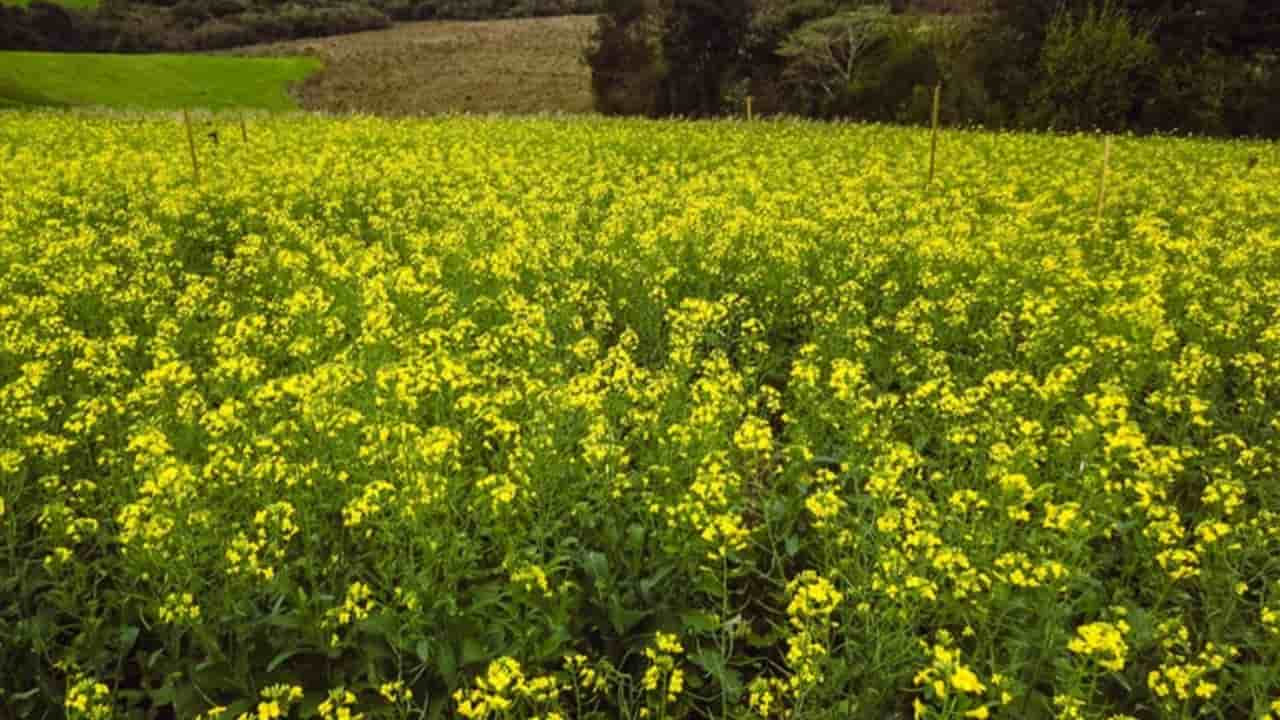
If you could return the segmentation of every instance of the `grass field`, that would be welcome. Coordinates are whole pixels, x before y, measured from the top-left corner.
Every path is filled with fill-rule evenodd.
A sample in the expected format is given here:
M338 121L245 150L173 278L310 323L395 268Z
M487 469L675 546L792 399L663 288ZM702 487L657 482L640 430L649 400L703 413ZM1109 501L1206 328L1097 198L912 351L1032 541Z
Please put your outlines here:
M415 115L448 112L490 113L591 112L590 71L579 59L595 21L589 17L556 17L494 21L405 23L386 30L319 39L293 41L250 48L237 53L257 55L307 54L323 58L326 70L312 77L297 90L301 102L307 109L342 112L355 110L383 115Z
M210 109L251 108L269 110L288 110L297 106L287 89L320 68L320 61L310 58L255 59L180 55L119 55L16 52L0 52L0 106L43 106L66 107L93 106L134 109L206 108Z
M268 117L216 145L200 138L201 184L193 181L183 128L170 117L3 113L0 125L0 605L0 716L94 718L824 718L835 719L1274 718L1280 714L1280 174L1273 144L1118 138L1099 215L1100 138L944 132L936 185L922 188L929 134L912 129L841 124L446 118L410 120Z

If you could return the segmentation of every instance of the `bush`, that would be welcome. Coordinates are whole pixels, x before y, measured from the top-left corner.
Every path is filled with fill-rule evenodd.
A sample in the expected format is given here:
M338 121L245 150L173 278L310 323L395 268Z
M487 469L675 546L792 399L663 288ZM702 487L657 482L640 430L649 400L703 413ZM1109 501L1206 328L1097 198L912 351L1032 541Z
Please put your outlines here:
M1153 86L1158 62L1157 51L1149 32L1136 27L1127 14L1107 3L1099 9L1090 8L1078 16L1062 10L1050 22L1038 64L1038 83L1032 92L1030 113L1035 124L1055 129L1099 129L1117 131L1134 127L1140 115L1142 94Z
M543 17L570 14L578 11L577 4L572 0L520 0L508 10L507 14L512 17Z
M290 34L291 25L280 14L254 11L244 13L238 17L238 22L251 29L257 42L264 42L288 38Z
M198 27L192 34L192 43L196 49L205 50L228 48L253 44L259 40L253 28L225 20L215 20Z
M807 23L789 36L778 53L788 60L782 79L794 88L800 111L825 117L854 117L873 120L920 120L920 97L925 97L923 118L929 117L929 91L941 78L939 50L916 21L892 15L881 9L859 9Z
M1280 132L1280 106L1274 100L1280 96L1280 57L1273 51L1260 53L1240 64L1240 71L1232 76L1238 81L1240 86L1225 109L1225 119L1228 130L1232 133L1263 137L1273 137Z
M29 26L27 13L24 8L12 7L0 4L0 49L7 50L28 50L39 46L40 39Z
M607 0L607 11L598 18L598 25L584 58L591 69L592 88L596 110L607 115L652 115L657 111L659 86L661 81L659 36L659 26L651 10L643 0Z
M287 37L316 37L356 32L389 27L390 21L384 13L366 5L348 4L336 7L311 8L296 4L286 5L279 15L282 25L287 28Z
M74 50L81 46L85 23L78 12L41 0L37 0L25 8L0 5L0 50L54 50L59 51Z

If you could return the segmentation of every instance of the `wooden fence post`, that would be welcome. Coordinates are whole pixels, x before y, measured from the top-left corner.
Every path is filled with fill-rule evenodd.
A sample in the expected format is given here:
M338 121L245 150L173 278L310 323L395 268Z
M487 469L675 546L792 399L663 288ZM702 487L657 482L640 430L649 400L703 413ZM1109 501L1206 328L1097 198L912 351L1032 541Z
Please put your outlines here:
M247 129L243 113L239 117L240 128L242 132L242 138L243 142L248 143L248 138Z
M753 97L749 95L746 98L746 117L748 121L753 121Z
M1105 139L1104 152L1103 160L1100 175L1096 214L1096 220L1101 220L1105 204L1110 161L1112 152L1112 138L1109 134Z
M934 88L932 112L932 128L928 177L926 187L931 185L935 177L940 113L940 107L942 84L939 82Z
M197 185L200 184L200 174L197 154L191 122L188 110L184 108L182 111L193 169L194 180Z

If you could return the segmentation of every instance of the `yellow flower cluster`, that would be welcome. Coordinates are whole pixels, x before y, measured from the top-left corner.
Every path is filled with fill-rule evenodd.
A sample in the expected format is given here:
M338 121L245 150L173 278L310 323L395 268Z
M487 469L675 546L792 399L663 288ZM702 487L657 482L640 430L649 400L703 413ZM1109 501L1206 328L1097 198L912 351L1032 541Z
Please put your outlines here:
M1229 661L1239 655L1239 650L1232 646L1221 646L1209 641L1197 652L1193 652L1190 642L1190 634L1185 626L1171 621L1163 624L1158 630L1165 636L1161 643L1167 657L1157 668L1150 671L1147 676L1147 686L1156 697L1163 708L1170 712L1189 709L1192 705L1212 700L1220 692L1222 679L1220 675Z
M1131 629L1125 621L1121 620L1115 623L1099 622L1079 626L1076 630L1076 635L1068 644L1068 648L1072 653L1095 658L1099 666L1115 672L1123 670L1128 647L1124 639Z
M459 715L470 720L510 716L519 709L522 717L533 717L537 709L556 705L558 697L564 689L560 681L553 675L546 675L527 677L518 661L505 656L490 663L485 673L476 679L474 688L469 691L458 690L454 695Z
M915 674L913 684L923 690L924 698L916 697L912 703L915 718L942 717L961 717L987 720L993 707L1010 702L1012 698L1003 688L1007 681L999 674L991 675L988 685L962 660L960 650L952 646L952 638L946 633L940 633L938 642L930 646L922 641L922 647L929 649L930 664Z
M339 607L328 610L325 614L324 627L333 629L330 638L330 644L335 647L339 645L341 641L339 630L347 626L367 619L377 605L373 597L371 588L365 583L358 581L351 584L347 590L343 603Z
M253 711L242 713L236 720L276 720L287 717L292 706L302 699L304 694L302 688L296 685L278 684L263 689L260 693L261 700L257 704Z
M113 715L110 689L104 684L86 676L78 676L69 685L63 705L68 718L79 720L109 720Z
M171 593L166 596L165 600L158 613L161 622L168 623L195 623L201 617L201 610L191 593Z
M356 697L354 693L344 688L338 688L330 691L327 698L321 702L317 709L322 720L361 720L365 717L363 713L353 713L350 708L356 703Z
M653 644L643 652L650 663L642 678L641 687L646 691L654 694L661 699L662 707L677 701L684 688L684 671L678 666L679 658L684 652L684 648L675 635L660 632L655 635Z

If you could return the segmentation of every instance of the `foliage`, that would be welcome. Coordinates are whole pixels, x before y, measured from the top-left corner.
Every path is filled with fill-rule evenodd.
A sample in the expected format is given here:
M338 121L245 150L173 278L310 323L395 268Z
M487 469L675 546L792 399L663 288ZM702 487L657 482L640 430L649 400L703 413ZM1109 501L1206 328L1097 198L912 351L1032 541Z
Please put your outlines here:
M1091 7L1078 17L1063 10L1050 22L1039 58L1040 81L1033 91L1031 99L1033 113L1038 125L1065 129L1095 128L1113 131L1126 130L1138 123L1141 98L1147 95L1158 64L1157 51L1149 32L1135 27L1129 16L1112 5L1106 4L1098 9Z
M598 107L611 114L740 114L746 95L753 95L757 112L915 123L928 122L931 86L944 83L942 115L957 124L1063 130L1185 131L1219 135L1280 135L1280 121L1274 108L1275 48L1280 46L1280 10L1274 3L1240 0L1206 3L1160 0L993 0L989 3L862 0L756 0L741 18L746 3L695 2L692 16L678 1L640 3L652 20L611 38L618 49L593 51L613 63L596 73ZM722 41L714 65L693 61L704 37ZM622 77L646 79L631 93ZM659 45L662 52L624 52Z
M993 12L981 34L987 44L979 48L977 70L991 99L986 123L1043 127L1050 123L1066 128L1121 127L1144 130L1277 136L1280 125L1265 98L1271 96L1271 58L1280 41L1280 10L1274 3L1244 0L1205 3L1186 0L1109 0L1105 3L1082 0L993 0ZM1109 108L1100 114L1092 111L1089 97Z
M28 8L0 5L0 49L102 52L192 51L223 48L290 39L336 35L387 28L393 20L460 19L487 19L597 13L601 8L601 0L291 0L283 3L272 0L107 0L99 7L91 0L76 0L59 4L33 0Z
M1197 57L1204 51L1246 59L1259 51L1274 50L1280 43L1280 6L1266 0L1215 0L1211 2L1200 0L1125 0L1124 6L1130 13L1156 23L1157 29L1153 36L1167 56Z
M57 0L48 3L75 10L87 10L98 6L98 0ZM0 7L6 5L20 7L35 5L45 2L45 0L4 0Z
M1280 224L1280 171L1263 143L1118 139L1102 216L1096 206L1097 138L946 132L936 186L920 189L927 133L879 125L548 120L267 118L199 142L204 184L193 184L181 125L170 117L0 113L0 466L0 712L12 717L334 717L821 718L1274 717L1280 684L1280 422Z
M890 15L880 8L869 8L835 15L806 23L788 37L777 53L788 60L782 74L783 82L798 87L797 99L808 113L823 116L854 116L872 120L928 121L929 100L925 100L922 108L918 98L926 97L942 77L938 49L924 33L925 27L918 23Z
M598 110L608 114L636 114L702 116L717 115L722 111L728 86L745 44L752 7L748 0L609 0L584 59L592 69L592 84Z
M662 76L657 96L659 113L696 116L711 116L720 114L728 79L737 62L745 41L752 10L751 0L660 0Z
M650 115L657 112L659 87L662 79L661 60L661 47L658 41L659 26L651 5L645 0L607 0L605 10L597 19L597 26L583 55L583 60L591 69L591 83L595 109L607 115Z
M834 97L841 90L855 86L858 72L864 70L868 64L867 56L891 41L890 33L896 29L896 22L885 8L872 7L836 14L806 23L789 35L777 51L779 55L790 60L786 73L797 83L818 86L828 97Z

